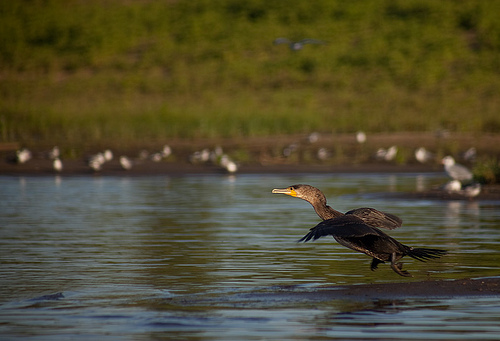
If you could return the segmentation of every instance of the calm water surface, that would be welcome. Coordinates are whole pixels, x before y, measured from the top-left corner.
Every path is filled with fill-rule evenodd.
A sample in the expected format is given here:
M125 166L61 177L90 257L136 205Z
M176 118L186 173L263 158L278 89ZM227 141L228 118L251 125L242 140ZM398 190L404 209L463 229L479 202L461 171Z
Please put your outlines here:
M282 292L288 290L310 292L335 284L379 283L495 276L500 276L500 201L447 201L406 199L388 194L426 188L445 181L440 174L306 175L265 175L156 177L0 177L0 334L6 339L60 340L73 339L183 339L187 340L306 339L397 339L492 340L500 336L500 298L411 299L391 301L358 301L334 300L323 302L251 299L253 294ZM404 227L389 233L407 245L445 248L451 253L438 261L423 263L404 258L405 268L413 274L413 278L401 278L383 263L376 272L369 271L370 258L342 247L329 238L301 245L295 242L320 220L307 202L282 195L271 195L271 188L306 183L322 188L332 206L343 212L358 207L374 207L403 217Z

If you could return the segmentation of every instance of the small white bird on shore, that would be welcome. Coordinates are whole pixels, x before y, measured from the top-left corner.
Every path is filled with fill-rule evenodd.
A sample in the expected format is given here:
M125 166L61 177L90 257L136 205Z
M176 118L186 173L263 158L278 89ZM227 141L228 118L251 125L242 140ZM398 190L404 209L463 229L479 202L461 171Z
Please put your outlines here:
M467 185L463 190L463 194L467 197L471 198L475 197L479 195L481 191L481 185L478 183L474 183L476 184Z
M314 133L309 134L307 140L308 138L308 142L312 144L313 143L314 143L318 142L321 136L320 137L320 133L316 132L312 132Z
M60 151L58 146L54 146L49 152L48 157L49 155L49 159L54 160L60 157Z
M356 141L360 144L361 144L365 143L367 139L366 134L362 131L358 131L356 134Z
M125 170L130 170L132 167L132 162L128 157L124 156L120 156L119 160L121 167Z
M106 161L106 160L103 153L97 153L89 158L88 162L88 166L93 170L96 171L100 171L102 167L102 166Z
M113 158L113 154L111 150L108 149L104 151L103 154L105 161L108 162L112 160Z
M326 161L330 156L330 153L328 149L323 147L317 151L317 158L322 161Z
M157 152L159 153L155 153L151 155L150 159L154 162L158 162L162 161L163 157L161 152Z
M57 157L53 159L53 169L57 172L61 172L63 168L63 165L61 160Z
M419 147L415 152L415 157L417 161L421 163L425 163L433 159L434 155L425 148L423 147Z
M32 158L32 154L31 153L27 148L23 148L23 149L17 151L16 154L16 159L17 163L21 164L25 163L31 159Z
M225 154L221 156L219 164L230 173L234 173L237 172L238 168L237 164L229 158L230 157Z
M461 182L457 180L451 180L443 186L443 190L444 190L449 193L460 193L462 186Z
M469 161L467 162L472 162L476 160L477 155L477 151L475 147L472 147L470 148L464 152L463 156L464 160Z
M397 146L392 146L387 149L381 148L377 149L376 158L379 160L392 161L396 157L398 150Z
M445 156L442 160L442 164L444 165L445 171L450 178L460 181L469 181L473 179L473 175L471 171L463 165L457 164L452 156Z
M170 146L168 145L164 145L164 146L161 152L162 157L165 158L169 157L172 154L172 150Z

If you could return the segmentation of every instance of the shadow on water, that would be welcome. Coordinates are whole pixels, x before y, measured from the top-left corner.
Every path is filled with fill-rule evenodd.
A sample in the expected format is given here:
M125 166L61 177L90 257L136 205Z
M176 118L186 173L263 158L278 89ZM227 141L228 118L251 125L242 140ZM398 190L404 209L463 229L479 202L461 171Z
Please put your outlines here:
M0 177L0 186L5 200L0 200L0 212L2 216L0 248L0 333L11 338L55 340L76 337L105 339L118 338L240 339L306 339L311 338L376 339L399 338L426 339L494 339L499 333L500 300L498 295L444 296L416 295L385 296L381 294L335 296L343 286L360 290L365 285L411 285L425 281L494 277L499 275L498 256L500 249L500 202L407 199L387 194L413 191L432 186L442 180L437 175L363 174L312 175L283 175L207 176L128 178L98 177L52 178ZM271 194L271 188L306 182L322 189L333 206L342 212L357 207L374 207L403 217L404 226L389 233L407 245L446 248L450 255L426 264L404 258L405 266L415 278L400 278L386 265L374 272L370 271L370 258L338 245L330 237L302 245L295 242L319 221L309 204L301 200ZM495 289L489 284L481 293Z

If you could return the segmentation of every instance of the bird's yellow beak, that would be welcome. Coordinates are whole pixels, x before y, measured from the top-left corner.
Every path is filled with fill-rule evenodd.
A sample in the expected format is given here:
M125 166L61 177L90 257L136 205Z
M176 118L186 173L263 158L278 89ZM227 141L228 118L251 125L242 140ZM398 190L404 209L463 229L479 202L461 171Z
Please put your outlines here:
M289 195L294 197L298 196L297 195L296 191L290 188L285 188L287 189L273 189L272 192L274 194L284 194Z

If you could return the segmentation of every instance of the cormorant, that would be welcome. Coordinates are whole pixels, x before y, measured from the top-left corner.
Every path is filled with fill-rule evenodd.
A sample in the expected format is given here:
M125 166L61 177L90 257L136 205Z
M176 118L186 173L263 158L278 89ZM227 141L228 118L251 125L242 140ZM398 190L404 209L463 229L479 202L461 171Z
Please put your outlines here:
M402 276L411 277L409 273L402 269L402 263L397 263L403 256L409 256L420 261L438 258L447 253L445 250L426 248L415 248L404 245L377 228L383 228L391 230L401 226L403 221L397 216L370 208L360 208L348 211L344 214L328 206L326 198L320 190L310 185L298 184L284 189L273 189L271 193L278 193L285 194L302 199L309 202L323 221L311 229L299 242L306 242L330 235L340 244L353 250L364 253L372 257L371 270L375 270L379 264L387 261L391 261L391 268L398 274Z

